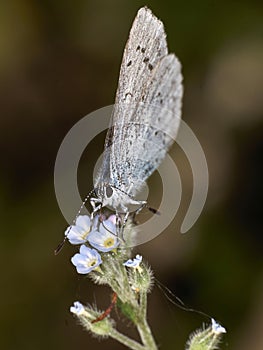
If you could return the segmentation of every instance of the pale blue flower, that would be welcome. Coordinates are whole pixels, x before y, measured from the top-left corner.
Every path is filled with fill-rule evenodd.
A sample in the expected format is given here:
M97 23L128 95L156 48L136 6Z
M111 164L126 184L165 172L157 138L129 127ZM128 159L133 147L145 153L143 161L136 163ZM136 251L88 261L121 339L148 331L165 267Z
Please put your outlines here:
M80 253L75 254L71 259L72 263L76 266L77 272L81 274L86 274L90 272L99 266L102 262L100 254L94 249L89 248L84 245L81 245L80 249Z
M216 334L226 333L226 329L218 323L212 318L211 320L212 322L212 331Z
M110 216L109 216L107 220L105 220L106 223L111 222L115 227L113 230L115 230L112 232L116 232L116 219L116 215L112 215Z
M132 268L140 268L140 266L139 266L142 261L142 256L138 254L137 254L135 258L133 259L129 259L124 263L123 264L124 266Z
M93 231L89 234L88 239L88 243L95 248L100 251L105 252L111 251L111 250L116 248L119 244L119 240L116 234L116 226L114 222L114 221L109 218L101 223L99 226L98 231Z
M85 308L84 307L79 301L75 301L73 305L73 306L70 307L70 312L74 313L72 314L80 315L84 313L85 312Z
M99 226L99 231L103 233L106 231L110 232L111 233L116 236L117 236L116 223L116 215L111 215L110 217L102 222L101 223Z
M65 233L70 243L74 245L82 244L86 242L87 242L89 233L90 233L92 227L90 217L87 215L80 215L76 220L76 221L75 225L69 226L65 232Z

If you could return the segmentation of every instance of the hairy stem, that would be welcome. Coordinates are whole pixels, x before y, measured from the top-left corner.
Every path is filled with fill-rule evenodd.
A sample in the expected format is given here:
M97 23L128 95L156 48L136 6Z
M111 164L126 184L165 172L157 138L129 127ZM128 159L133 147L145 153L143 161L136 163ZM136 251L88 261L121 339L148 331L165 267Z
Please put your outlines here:
M146 348L142 345L136 341L131 339L125 335L121 333L119 333L116 329L112 329L110 336L124 345L129 348L133 350L146 350ZM151 349L156 349L154 348L148 348Z
M143 343L146 349L156 350L158 349L154 339L150 328L145 318L143 319L137 323L137 328Z

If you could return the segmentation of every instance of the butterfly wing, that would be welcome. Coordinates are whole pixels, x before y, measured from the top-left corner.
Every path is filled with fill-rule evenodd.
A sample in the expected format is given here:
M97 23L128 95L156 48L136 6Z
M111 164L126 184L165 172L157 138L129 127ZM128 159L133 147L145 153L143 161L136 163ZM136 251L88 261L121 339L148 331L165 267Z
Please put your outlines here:
M166 36L162 22L155 17L150 10L144 7L140 9L133 23L127 43L125 48L121 66L119 80L114 109L105 143L105 148L102 166L95 186L103 182L114 186L129 194L135 194L144 182L159 165L176 135L178 129L181 110L182 86L181 65L174 55L168 55Z
M137 104L136 113L134 113L129 121L124 127L118 140L116 140L124 151L119 154L118 163L119 161L118 175L122 180L126 187L126 191L133 195L137 192L147 179L161 163L176 137L180 122L183 90L182 83L181 66L175 55L171 54L161 59L154 70L152 75L146 83L140 96L141 102Z
M120 181L113 175L118 173L118 159L123 150L119 142L124 125L129 121L134 113L136 113L137 103L140 99L140 93L152 74L152 70L158 63L162 57L166 56L168 52L166 40L166 36L162 22L153 15L150 9L143 7L138 11L131 28L128 40L125 47L122 61L120 71L118 86L116 94L114 109L105 142L105 148L102 166L96 181L95 186L96 188L101 181L108 181L113 182L117 187Z

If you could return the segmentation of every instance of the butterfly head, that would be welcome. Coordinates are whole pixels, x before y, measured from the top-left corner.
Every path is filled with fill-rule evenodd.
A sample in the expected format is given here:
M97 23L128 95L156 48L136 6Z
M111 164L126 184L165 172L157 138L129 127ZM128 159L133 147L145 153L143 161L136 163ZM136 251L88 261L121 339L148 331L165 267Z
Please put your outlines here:
M124 191L108 183L101 183L96 190L96 193L97 197L99 203L100 202L102 207L107 207L114 211L122 212L126 213L134 210L131 210L131 206L140 206L142 201L139 201L135 199L127 193Z

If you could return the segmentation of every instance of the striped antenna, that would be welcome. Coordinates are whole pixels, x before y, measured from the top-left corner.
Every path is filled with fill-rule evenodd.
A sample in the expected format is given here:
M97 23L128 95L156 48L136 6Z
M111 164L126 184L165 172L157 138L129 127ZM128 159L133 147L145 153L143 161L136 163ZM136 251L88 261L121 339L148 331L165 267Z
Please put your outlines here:
M65 236L63 240L62 240L54 251L54 254L56 255L60 254L59 253L62 249L71 230L73 225L75 225L77 219L85 205L87 201L95 191L95 189L93 188L84 199L81 206L76 215L72 223L68 228L65 234Z

